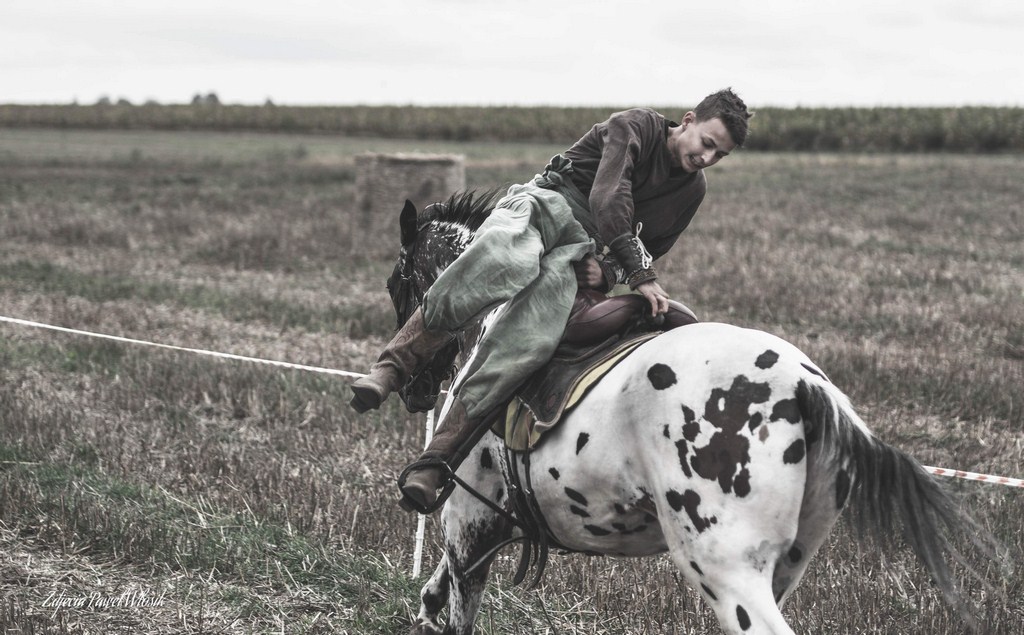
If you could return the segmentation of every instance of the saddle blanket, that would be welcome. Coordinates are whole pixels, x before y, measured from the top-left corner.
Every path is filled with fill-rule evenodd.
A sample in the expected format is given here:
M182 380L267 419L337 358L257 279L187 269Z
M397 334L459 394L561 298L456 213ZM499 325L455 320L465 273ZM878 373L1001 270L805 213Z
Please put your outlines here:
M558 421L582 400L592 387L620 361L642 344L662 333L658 332L640 333L626 340L591 348L582 356L568 357L558 355L527 382L510 402L505 410L504 421L499 417L492 428L495 433L504 437L506 445L513 451L531 451L546 433L557 425Z

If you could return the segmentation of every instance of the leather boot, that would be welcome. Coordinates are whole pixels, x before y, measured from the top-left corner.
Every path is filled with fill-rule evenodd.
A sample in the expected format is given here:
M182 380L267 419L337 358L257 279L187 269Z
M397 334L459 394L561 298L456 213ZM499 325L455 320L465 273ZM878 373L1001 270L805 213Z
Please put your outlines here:
M407 467L399 479L399 487L402 494L400 506L407 511L417 511L421 513L431 513L442 504L450 492L450 488L446 489L439 500L438 490L447 485L449 475L455 472L473 445L472 441L479 427L479 420L469 417L460 399L455 398L427 448L418 459Z
M379 408L389 395L404 386L408 379L419 370L454 336L446 331L426 330L421 308L417 308L391 341L387 345L376 362L371 368L369 374L357 380L350 385L353 395L350 405L359 413Z

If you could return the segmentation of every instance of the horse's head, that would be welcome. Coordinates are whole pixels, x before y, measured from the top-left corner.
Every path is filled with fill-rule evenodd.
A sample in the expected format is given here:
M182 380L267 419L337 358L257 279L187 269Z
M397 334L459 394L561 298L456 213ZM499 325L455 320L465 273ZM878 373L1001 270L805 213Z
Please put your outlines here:
M411 201L407 200L400 216L401 248L398 261L391 275L387 281L387 288L396 312L398 329L405 323L422 301L424 290L415 280L417 239L419 232L416 207Z
M386 283L396 313L398 328L402 326L420 305L425 294L440 272L450 264L465 248L477 228L490 211L495 194L491 192L479 197L469 193L454 196L446 202L429 205L419 215L414 204L407 200L400 215L401 249L397 263ZM430 410L436 402L442 382L451 377L460 348L460 338L456 338L437 353L428 365L409 380L398 393L411 412Z

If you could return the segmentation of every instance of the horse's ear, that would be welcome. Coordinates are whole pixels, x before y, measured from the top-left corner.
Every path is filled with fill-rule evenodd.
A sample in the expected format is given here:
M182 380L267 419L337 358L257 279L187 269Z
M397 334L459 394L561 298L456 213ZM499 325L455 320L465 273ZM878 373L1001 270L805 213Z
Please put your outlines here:
M402 246L407 246L415 240L418 232L417 225L417 210L415 206L411 201L407 199L400 216L401 242Z

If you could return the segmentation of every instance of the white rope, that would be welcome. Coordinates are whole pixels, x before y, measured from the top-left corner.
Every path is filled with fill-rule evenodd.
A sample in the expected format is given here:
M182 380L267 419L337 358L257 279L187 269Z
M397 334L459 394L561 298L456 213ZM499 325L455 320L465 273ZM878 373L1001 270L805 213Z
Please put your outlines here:
M251 362L319 373L356 378L365 376L364 374L334 369L317 367L280 361L257 358L213 351L165 344L63 327L10 317L0 316L0 322L5 322L73 334L99 338L114 341L156 347L171 350L181 351L220 358Z

